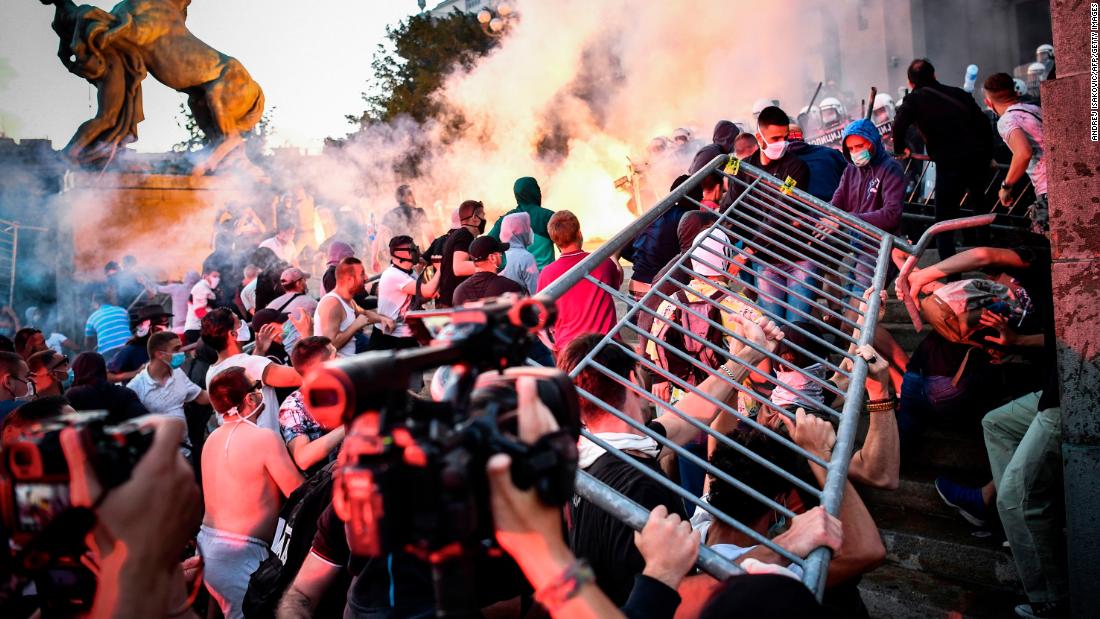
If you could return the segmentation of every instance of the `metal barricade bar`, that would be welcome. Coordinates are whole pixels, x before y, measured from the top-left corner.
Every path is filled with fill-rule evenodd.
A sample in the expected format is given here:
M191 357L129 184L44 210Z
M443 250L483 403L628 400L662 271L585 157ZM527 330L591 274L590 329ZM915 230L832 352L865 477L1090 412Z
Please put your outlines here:
M686 421L700 436L710 437L821 504L834 516L839 512L864 395L868 363L853 348L871 342L893 248L916 257L931 241L928 232L915 245L886 233L767 174L744 162L732 177L720 170L730 156L715 158L646 213L586 257L537 296L551 303L578 283L586 281L627 305L627 310L570 373L594 372L656 412ZM594 268L613 256L678 201L699 203L685 195L709 175L723 175L740 193L637 300L590 275ZM820 597L830 557L829 549L819 547L805 558L796 557L756 531L620 451L586 428L581 435L697 508L709 512L716 521L742 533L803 568L803 582ZM578 393L595 407L619 419L634 432L650 438L739 493L738 497L789 518L794 515L783 503L738 477L739 471L724 471L647 426L642 420L578 387ZM768 393L767 385L787 392L786 401L838 420L836 445L827 463L787 438L777 417L790 415ZM827 470L822 488L775 463L729 435L680 408L691 400L695 416L704 403L729 422L756 432L779 449ZM644 525L647 513L583 471L578 472L577 493L636 529ZM774 352L758 344L723 316L733 313L767 318L803 339ZM667 399L603 365L599 353L611 347L683 397ZM700 552L699 566L718 577L738 572L736 567L708 552ZM782 371L782 377L733 351L750 351ZM827 217L835 224L827 238L817 238L817 222ZM823 376L827 370L849 380L844 390ZM829 407L825 397L844 396L840 412ZM723 398L712 396L703 385L722 386ZM634 323L653 319L647 329ZM851 363L846 372L838 358ZM737 370L718 370L725 363ZM776 275L785 266L793 272ZM866 299L857 291L868 288ZM759 406L760 419L751 412Z

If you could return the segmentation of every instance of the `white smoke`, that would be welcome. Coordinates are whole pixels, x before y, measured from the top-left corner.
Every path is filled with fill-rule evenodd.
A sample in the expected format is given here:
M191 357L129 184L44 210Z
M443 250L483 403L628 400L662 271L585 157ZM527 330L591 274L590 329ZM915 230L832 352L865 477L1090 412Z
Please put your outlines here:
M438 96L467 120L468 128L455 140L438 121L421 125L407 119L367 128L349 139L344 147L275 166L270 185L258 182L248 174L221 173L217 183L239 186L242 199L303 185L319 204L353 210L360 221L377 220L394 205L394 188L409 182L441 233L447 229L450 211L466 198L484 201L491 220L515 205L512 184L520 176L535 176L542 187L544 207L577 212L587 239L608 238L631 220L626 194L615 189L613 181L627 173L628 156L638 161L651 138L690 125L705 144L717 119L730 119L751 126L750 106L756 98L776 98L791 116L806 103L822 73L822 31L817 20L822 3L805 0L776 1L763 8L744 4L561 0L524 0L517 5L519 16L500 45L471 70L451 74ZM209 204L188 210L177 223L140 226L118 213L106 196L99 218L94 205L82 204L81 220L95 226L122 226L125 230L103 237L98 265L125 254L136 254L141 262L176 275L195 268L211 248L213 215L227 197L221 194ZM393 170L415 149L428 146L418 177L409 180ZM829 3L829 10L842 26L863 3L856 0ZM165 244L194 244L187 259L178 251L165 252ZM869 83L849 72L848 90L862 91ZM849 51L876 33L845 38ZM299 242L310 243L313 230L299 230ZM662 195L668 187L652 187L653 194ZM559 148L545 149L547 140Z

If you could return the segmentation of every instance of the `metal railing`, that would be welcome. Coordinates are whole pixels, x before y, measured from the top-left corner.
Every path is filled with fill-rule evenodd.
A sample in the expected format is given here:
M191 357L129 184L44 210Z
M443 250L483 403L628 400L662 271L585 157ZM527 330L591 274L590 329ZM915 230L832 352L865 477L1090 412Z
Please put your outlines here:
M854 352L857 346L871 343L894 248L916 259L938 231L988 223L993 216L950 221L933 227L915 244L886 233L747 164L726 169L730 156L721 155L540 293L541 301L554 301L577 284L588 280L628 309L571 372L592 371L617 384L661 414L682 418L702 434L764 467L837 516L839 512L861 412L868 369L866 361ZM723 175L734 198L638 301L592 276L593 269L615 255L678 201L690 201L705 209L686 194L709 174ZM732 389L740 397L778 415L791 415L771 402L768 386L783 387L802 406L835 422L837 437L830 460L823 461L784 436L777 415L772 426L699 388L702 381L672 370L669 357ZM602 440L599 435L583 428L581 436L635 468L717 521L747 536L803 568L803 582L821 597L831 553L827 548L818 548L805 558L795 556L769 539ZM754 453L739 442L686 413L680 404L688 399L702 400L795 454L826 469L825 483L818 487ZM688 462L789 519L794 513L737 478L738 471L722 471L596 395L579 388L582 397ZM751 341L727 316L733 313L772 320L788 334L798 332L804 345L787 342L786 347L806 360L804 368ZM577 493L637 530L645 523L648 512L581 470L577 479ZM684 393L682 400L671 402L599 363L599 352L614 347L659 381L665 381ZM740 572L734 564L704 547L697 564L718 579ZM730 352L731 345L751 349L768 361L784 367L783 380ZM722 369L665 341L673 331L679 339L719 360ZM844 390L809 369L817 363L848 381ZM686 313L707 324L707 338L681 324ZM801 286L780 274L800 269L814 274ZM762 383L734 379L726 364L746 375L768 376ZM840 411L828 407L834 396L844 396ZM651 352L663 348L666 364Z
M0 220L0 294L6 296L6 305L10 306L14 303L16 286L18 277L18 268L19 238L21 230L28 230L40 232L46 232L47 228L35 226L29 226L18 222L6 220Z
M969 195L964 195L960 203L961 208L969 203L977 205L972 210L973 215L992 213L1006 216L1001 220L1027 227L1029 221L1028 216L1035 198L1030 179L1026 174L1022 178L1019 190L1011 205L1006 207L1000 204L997 193L1008 172L1009 165L997 163L993 165L983 195L976 200L970 201ZM935 199L934 179L936 164L927 155L912 155L904 162L904 172L911 185L908 189L905 201L910 204L925 207L933 203Z

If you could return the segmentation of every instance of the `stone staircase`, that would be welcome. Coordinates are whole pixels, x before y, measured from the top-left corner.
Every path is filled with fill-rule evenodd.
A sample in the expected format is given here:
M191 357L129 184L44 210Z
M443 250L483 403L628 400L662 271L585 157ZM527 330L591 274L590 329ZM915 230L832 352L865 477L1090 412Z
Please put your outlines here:
M989 467L977 414L972 418L928 430L920 447L903 459L900 487L892 492L861 487L859 491L880 530L887 552L886 562L863 578L859 588L872 617L896 619L944 617L961 618L1009 617L1022 595L1010 551L1002 545L1003 535L995 521L982 528L973 527L940 499L932 482L942 474L962 483L980 485L989 480ZM924 335L915 333L903 303L890 298L883 324L907 352L911 353ZM938 259L933 251L920 262L923 267Z

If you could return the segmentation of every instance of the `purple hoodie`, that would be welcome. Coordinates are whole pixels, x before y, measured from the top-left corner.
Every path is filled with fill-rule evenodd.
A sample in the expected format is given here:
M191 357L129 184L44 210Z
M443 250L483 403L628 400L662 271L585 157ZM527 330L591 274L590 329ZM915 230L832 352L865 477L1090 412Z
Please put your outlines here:
M862 167L850 163L843 173L838 187L831 200L833 206L855 215L869 224L891 234L896 234L899 230L904 202L906 182L902 168L886 151L877 129L869 120L859 119L849 124L844 130L843 139L853 134L863 137L873 144L872 162ZM842 151L846 159L851 163L851 156L845 146Z

